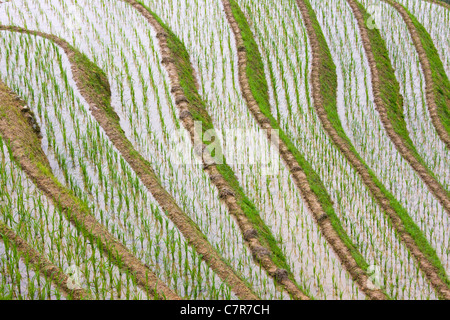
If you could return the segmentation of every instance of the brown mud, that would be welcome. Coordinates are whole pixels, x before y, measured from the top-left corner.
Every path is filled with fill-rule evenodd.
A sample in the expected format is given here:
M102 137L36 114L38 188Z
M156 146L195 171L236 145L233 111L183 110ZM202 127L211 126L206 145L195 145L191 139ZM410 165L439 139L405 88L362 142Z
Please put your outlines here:
M279 138L279 152L291 174L296 185L325 238L339 258L342 264L365 294L372 299L386 299L385 294L380 290L371 290L368 286L368 275L358 264L344 242L333 227L329 218L323 209L321 204L316 195L312 190L305 173L285 143ZM223 0L224 7L230 26L234 33L238 56L239 78L242 93L249 109L261 128L266 129L269 140L271 139L273 129L270 124L270 120L261 111L251 91L249 83L249 79L246 72L248 60L240 28L232 12L231 5L229 0ZM305 15L305 7L300 4L303 15Z
M394 7L401 15L407 27L410 34L419 57L420 62L425 79L426 99L428 110L433 124L440 138L445 144L448 149L450 149L450 136L444 126L438 113L438 109L436 101L436 97L434 91L434 83L432 75L432 69L427 55L422 43L421 38L410 16L403 6L397 2L392 0L382 0ZM450 100L447 98L447 104L450 108Z
M146 292L159 299L181 299L170 290L166 285L124 246L107 231L94 217L89 214L89 209L76 198L71 192L61 185L53 175L47 158L41 147L40 137L34 130L21 110L25 103L12 94L10 89L0 82L0 132L5 140L9 143L14 158L37 187L59 207L73 225L82 231L85 236L98 244L108 258L115 262L118 267L131 273L140 287Z
M439 5L449 10L450 10L450 4L447 3L443 1L437 0L423 0L429 2L430 2L434 4Z
M222 280L230 286L232 290L240 299L247 300L259 299L247 285L223 259L208 241L197 226L186 213L181 210L171 195L163 188L150 164L136 151L131 143L126 137L120 125L119 118L110 105L110 94L109 84L104 74L95 73L92 65L88 65L79 59L77 51L60 38L40 32L30 31L9 26L8 30L32 34L46 38L54 42L63 49L69 59L74 79L80 92L88 103L92 114L103 129L113 144L118 150L170 219L180 231L189 243Z
M233 190L234 189L217 168L207 151L203 155L204 171L209 175L211 182L215 185L219 192L221 198L227 206L230 214L234 216L243 235L246 242L254 257L275 281L282 286L294 299L309 300L308 296L302 292L290 278L288 272L284 269L279 268L271 258L271 252L269 247L262 244L258 238L258 234L253 224L239 205L239 201ZM131 5L143 15L154 28L156 30L163 62L169 76L172 90L180 116L183 125L190 134L191 140L195 146L201 146L203 151L206 147L196 136L194 119L191 113L196 107L191 104L185 94L180 84L183 71L178 69L174 60L176 56L169 47L167 38L169 36L164 28L146 8L134 0L123 0ZM209 118L207 114L204 117ZM195 78L195 82L199 81ZM196 86L198 89L198 82Z
M388 217L397 231L400 237L416 260L419 266L440 296L450 300L450 290L447 285L439 275L439 271L427 258L421 250L409 232L407 232L401 219L397 213L391 205L389 200L380 189L372 178L366 166L351 150L352 149L345 140L340 137L329 120L321 103L321 93L318 86L319 77L317 69L313 76L313 88L315 104L318 114L326 129L329 135L359 174L363 181ZM394 131L390 122L387 116L387 112L380 97L378 70L377 69L374 56L365 24L364 18L355 1L351 0L347 0L357 20L365 51L367 55L372 74L372 83L376 104L381 117L387 131L396 136L396 141L401 140ZM402 141L401 142L404 148L406 148ZM312 67L315 68L315 63Z
M77 289L73 290L68 287L68 281L69 277L59 268L48 260L48 259L33 248L6 225L0 222L0 234L4 236L15 245L22 254L21 258L27 263L37 267L42 276L52 281L52 282L65 296L75 300L88 300L92 299L88 293L83 289ZM1 235L0 240L2 240Z
M428 168L417 158L415 154L408 146L406 141L401 135L397 133L389 116L387 108L382 98L380 77L369 36L365 23L364 17L357 4L354 0L347 0L358 22L359 29L371 72L372 76L372 85L375 105L383 125L390 139L393 143L400 154L410 165L428 187L431 192L438 200L448 214L450 214L450 197L448 192L443 187L431 174Z

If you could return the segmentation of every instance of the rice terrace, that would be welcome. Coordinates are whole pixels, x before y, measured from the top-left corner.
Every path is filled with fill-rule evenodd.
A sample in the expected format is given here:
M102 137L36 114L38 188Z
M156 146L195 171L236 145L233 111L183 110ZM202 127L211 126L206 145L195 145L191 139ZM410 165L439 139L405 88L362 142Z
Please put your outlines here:
M0 300L450 300L450 1L425 0L0 0Z

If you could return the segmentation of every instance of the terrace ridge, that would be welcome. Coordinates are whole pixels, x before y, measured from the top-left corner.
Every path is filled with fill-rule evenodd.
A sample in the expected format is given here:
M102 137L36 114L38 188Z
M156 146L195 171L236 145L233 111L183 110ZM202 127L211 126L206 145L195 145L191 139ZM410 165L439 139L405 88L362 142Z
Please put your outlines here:
M48 160L42 149L39 135L33 128L24 114L21 110L25 103L12 97L8 88L2 84L0 110L1 114L0 121L0 131L5 141L9 143L13 156L23 170L42 192L58 206L70 222L94 243L97 243L107 257L115 263L119 268L130 272L137 283L145 291L159 299L179 300L180 298L174 293L146 266L138 259L122 244L105 229L89 212L88 207L59 182L53 174ZM0 30L16 31L22 33L39 34L36 32L30 32L22 28L0 26ZM72 52L72 58L76 54Z
M259 299L247 285L225 261L207 240L205 236L187 214L181 210L173 198L162 186L149 162L144 159L134 148L130 141L126 137L120 125L120 119L111 106L111 95L109 83L105 74L85 56L79 52L64 40L53 35L49 35L41 32L30 31L15 27L7 27L9 30L41 36L53 41L62 48L69 59L74 79L80 92L88 103L91 113L105 132L111 141L156 200L170 219L181 232L191 246L195 248L202 258L217 274L224 282L228 283L239 298L247 300Z
M396 132L392 118L388 114L391 108L401 108L402 98L398 89L398 84L393 72L384 42L378 30L374 29L369 31L365 26L365 10L361 4L354 0L347 0L357 20L364 48L372 75L372 85L375 103L382 122L389 136L399 152L409 163L427 185L443 206L448 213L450 212L450 201L448 194L436 180L429 174L428 170L417 158L407 144L406 139ZM418 262L421 268L436 291L439 297L446 299L450 299L450 282L442 265L432 249L427 247L429 245L424 236L419 233L414 235L414 232L406 231L400 225L396 228L411 252ZM388 92L397 96L396 100L391 102L395 102L397 106L387 103L383 97L383 92ZM391 88L383 88L390 83L395 89L394 93ZM387 70L389 68L392 79L386 76ZM398 223L394 220L392 220L395 226ZM373 49L377 47L380 52ZM387 211L388 215L392 214Z
M372 77L372 85L375 105L382 123L390 139L393 143L400 154L409 164L414 170L443 207L446 212L450 215L450 192L446 190L437 180L432 172L426 165L423 159L418 153L414 145L409 136L402 110L403 108L403 98L399 91L399 85L395 77L395 74L390 62L385 44L379 33L376 29L369 31L365 26L365 22L364 14L367 14L362 6L353 0L347 0L354 13L357 20L365 52L368 59ZM377 54L374 53L376 49Z
M202 130L213 129L212 121L205 108L205 103L197 92L198 84L185 47L163 22L148 8L138 1L130 0L123 0L136 8L149 22L155 28L161 51L163 63L169 75L173 94L178 108L183 125L190 134L192 143L197 147L201 147L202 158L204 171L209 175L211 181L219 191L220 197L226 204L231 215L235 217L244 239L256 261L263 267L274 280L278 283L295 299L305 300L310 299L296 283L273 236L260 217L255 207L243 192L231 168L226 164L218 164L214 162L206 145L198 138L198 134L195 130L195 121L202 121Z
M403 19L408 29L419 57L419 59L425 79L426 95L427 105L432 122L440 138L445 144L448 150L450 147L450 82L446 74L441 60L430 36L425 29L404 6L397 2L392 0L382 0L395 8L399 13Z
M423 0L429 2L433 4L439 5L449 10L450 10L450 4L444 1L440 0Z
M317 31L313 28L307 28L313 51L313 66L311 74L312 80L312 89L315 109L327 133L333 142L337 146L357 172L382 209L386 214L405 245L415 258L419 266L435 289L440 297L448 298L450 293L448 289L448 282L445 270L441 264L434 250L430 245L421 231L409 216L407 212L382 184L358 153L343 129L337 113L336 102L337 82L334 64L327 45L319 25ZM306 6L307 1L311 12L313 10L308 0L298 0L297 4ZM364 19L358 22L364 24Z
M262 82L265 78L260 55L242 11L234 0L223 0L224 7L230 26L233 31L238 54L239 80L242 93L249 109L260 126L267 131L267 135L270 141L274 129L280 132L280 140L279 152L291 174L295 183L326 240L338 256L342 264L365 294L372 299L387 299L386 293L378 289L373 290L369 288L370 280L365 270L367 264L342 227L331 204L331 200L323 184L318 176L280 128L270 112L262 107L269 105L267 93L263 92L257 98L257 93L268 86ZM256 73L253 82L258 84L253 86L251 76ZM254 56L249 58L249 52ZM243 27L247 30L244 35ZM237 16L241 17L239 22Z
M58 267L51 262L42 254L37 251L5 224L0 221L0 240L4 241L3 237L15 244L18 250L23 254L22 259L25 259L29 263L37 267L42 276L50 280L68 297L75 300L91 300L92 298L83 288L74 289L70 289L68 285L69 277ZM5 87L0 82L0 88Z

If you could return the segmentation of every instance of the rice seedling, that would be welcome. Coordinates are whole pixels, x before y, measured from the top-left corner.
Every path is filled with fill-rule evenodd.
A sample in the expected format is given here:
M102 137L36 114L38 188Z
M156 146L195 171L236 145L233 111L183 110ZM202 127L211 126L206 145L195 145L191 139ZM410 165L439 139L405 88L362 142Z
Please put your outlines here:
M134 231L144 218L158 214L159 209L152 199L144 199L138 194L145 194L141 185L136 185L136 179L131 176L132 172L123 161L114 152L110 145L108 150L105 145L109 141L103 136L97 137L104 143L100 145L88 132L99 132L94 121L86 119L89 115L81 106L78 110L74 112L79 120L83 118L88 129L85 133L81 133L80 140L72 142L78 144L79 152L74 159L69 158L70 154L63 154L68 147L57 143L63 144L64 140L54 138L59 135L54 126L52 131L56 132L54 137L44 135L43 141L47 140L46 148L52 169L63 182L65 176L70 177L66 182L77 195L87 203L93 201L93 191L94 187L101 189L98 183L97 162L109 163L109 172L102 166L103 174L107 174L108 180L115 184L103 184L104 189L108 188L108 193L103 193L103 199L99 197L98 202L91 204L97 217L102 213L104 219L100 221L109 225L109 231L135 253L136 239L142 231ZM53 109L42 107L42 118L49 119L53 117L57 119L58 115L48 115L48 112L57 112L57 105L61 106L65 104L60 100L64 95L57 83L55 83L55 96L50 96L51 91L49 87L49 96L44 97L57 100L42 101L43 105L53 105ZM147 223L145 231L147 242L150 237L156 233L161 236L164 228L173 229L172 225L165 223L158 232L150 232L155 226L151 223ZM139 251L139 257L149 265L161 264L165 261L152 261L150 257L153 249L143 246L151 252ZM70 159L71 166L61 166L57 159ZM183 240L178 233L174 239L174 243L182 244ZM59 123L56 120L55 126L71 126L69 121ZM77 102L73 102L68 108L75 108ZM22 81L26 81L30 78L23 75ZM66 111L67 115L65 119L70 119L70 112ZM105 159L107 152L110 156L109 161ZM157 274L165 274L159 268ZM133 191L126 196L128 188ZM130 211L122 211L128 206ZM140 207L149 209L139 211ZM134 217L127 213L135 213ZM38 80L45 81L46 77ZM35 105L40 102L32 101ZM191 257L182 257L187 260ZM137 189L132 189L133 184ZM37 89L42 85L38 84ZM45 124L41 124L44 129ZM89 129L89 125L94 126ZM129 200L133 198L133 203ZM168 247L166 252L170 252Z
M387 259L382 255L390 255L399 258L399 253L393 254L392 249L378 250L380 243L373 247L376 238L383 242L385 246L392 246L392 237L396 238L395 231L377 227L377 224L389 225L376 204L367 193L363 184L349 166L347 162L332 145L311 108L311 99L309 95L308 76L309 69L308 64L308 44L305 32L304 26L300 26L295 29L280 22L278 27L273 27L273 33L278 32L279 34L271 34L268 27L255 28L264 22L251 17L260 17L261 12L267 12L267 16L274 17L274 9L264 2L252 5L248 2L241 5L246 11L256 30L266 30L267 34L259 32L257 38L267 60L272 59L272 69L265 74L278 75L275 85L269 81L271 89L270 96L278 98L278 104L273 100L272 105L280 106L278 110L274 108L272 112L274 116L278 115L283 128L293 137L298 149L306 150L305 155L324 182L335 204L335 209L346 229L367 260L379 265L378 259ZM270 43L270 39L279 39L283 33L286 40L283 44ZM279 9L280 21L290 13L287 3L284 12ZM394 274L398 272L391 269L383 272L384 276L395 278ZM297 52L280 52L277 47L289 49L298 48ZM400 245L396 245L403 252L403 256L408 256L407 250ZM422 294L423 288L418 286L416 290L417 294ZM319 22L323 19L320 12L316 11ZM381 231L385 236L372 236ZM390 296L396 297L395 291L389 291ZM289 111L289 104L291 109L295 111L295 117ZM278 60L280 66L274 65L273 60ZM319 149L325 149L321 157ZM300 82L301 88L294 88ZM363 222L364 226L358 227L359 223ZM270 66L266 62L266 71ZM365 219L360 215L369 215ZM277 50L279 58L271 58L277 55ZM271 22L266 24L273 25L275 21ZM304 30L298 33L293 30ZM338 30L345 30L342 26ZM410 264L415 265L411 259ZM400 243L397 237L396 242ZM395 261L392 266L396 265Z
M217 253L255 295L264 299L291 299L273 276L254 259L248 240L214 183L196 156L197 151L183 125L184 114L180 113L171 78L161 51L160 38L152 24L126 1L101 0L33 1L18 0L0 4L0 25L21 27L54 35L66 41L105 73L110 86L111 106L125 137L136 152L154 170L157 181ZM80 202L99 224L179 297L189 299L235 299L240 298L193 247L148 188L92 112L94 107L79 88L69 58L61 47L43 37L2 30L0 34L0 78L26 105L23 111L36 134L41 136L40 145L56 180ZM216 142L224 152L231 180L235 181L249 210L258 214L273 242L272 248L279 248L271 257L287 269L302 292L316 299L362 299L366 297L324 237L291 173L249 110L240 89L238 57L239 52L221 0L141 0L179 40L193 68L196 88L208 125L216 130ZM312 49L303 18L295 0L234 0L245 16L262 58L271 115L317 176L343 230L365 263L364 270L381 270L381 287L393 299L436 299L437 295L380 206L355 169L329 137L315 110L311 87ZM449 216L418 175L400 155L386 133L374 106L370 71L354 15L345 0L323 1L309 0L336 66L338 117L346 134L358 153L422 232L445 270L449 272ZM137 285L135 276L102 252L102 247L68 221L63 210L35 185L16 160L5 139L0 137L0 220L67 275L93 299L149 299L153 296ZM379 3L385 21L380 27L405 101L404 118L417 152L442 186L449 189L450 178L448 150L437 135L427 111L424 76L408 31L398 13L387 4ZM25 299L66 299L65 295L20 255L15 245L4 238L0 243L0 298ZM448 9L426 1L398 0L411 12L430 34L446 73L450 77ZM279 162L279 169L267 175L268 165L261 160L261 154L276 154L272 161ZM362 0L367 9L373 2ZM258 68L249 64L249 73Z

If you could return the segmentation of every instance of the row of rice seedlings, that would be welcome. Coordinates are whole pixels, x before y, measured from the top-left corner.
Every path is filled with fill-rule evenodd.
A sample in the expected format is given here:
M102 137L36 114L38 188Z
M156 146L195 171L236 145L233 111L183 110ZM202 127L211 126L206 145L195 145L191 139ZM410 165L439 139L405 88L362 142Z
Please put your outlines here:
M418 55L407 27L399 13L392 7L384 2L380 2L378 8L379 12L376 14L381 14L382 20L379 22L381 34L386 43L390 59L394 67L397 79L400 85L400 92L404 98L404 113L407 126L410 136L419 153L425 160L428 166L436 176L437 180L448 190L450 182L450 151L440 139L431 121L427 107L425 92L426 92L424 75L422 70ZM375 3L373 0L360 1L367 8Z
M123 55L118 63L123 63L127 79L136 79L139 73L140 82L129 83L131 92L127 92L122 84L125 80L114 81L119 85L120 99L119 104L126 107L126 116L129 121L126 126L134 125L135 127L144 126L140 131L149 133L145 136L130 137L137 149L159 169L158 173L166 189L171 192L181 205L184 210L191 213L193 219L208 238L236 269L245 274L262 294L270 294L262 286L273 288L272 280L268 278L264 271L260 271L260 275L252 276L252 265L251 256L243 243L242 237L233 220L226 214L226 210L218 200L217 192L199 165L193 164L177 165L178 156L173 150L177 150L177 141L173 133L178 125L173 108L174 104L170 95L167 78L158 78L163 72L161 68L159 54L156 43L150 42L153 56L149 56L145 50L148 40L155 40L153 32L148 32L143 39L135 39L136 45L131 47L133 52ZM107 30L112 36L120 34L122 43L130 38L121 28L123 23L114 19L128 19L129 13L120 8L112 15L116 18L109 20L114 26L108 25ZM136 105L134 94L155 97L156 101L150 101L142 107ZM183 160L193 159L193 151L188 141L188 153ZM139 26L135 30L149 30L150 26L144 22ZM145 91L149 81L147 77L151 78L152 92ZM139 61L136 59L137 53L133 50L139 46L139 55L144 57ZM136 108L144 109L144 115L140 117L138 113L134 112ZM154 83L163 84L165 96L160 94L158 88L162 86ZM160 122L155 123L156 131L150 127L153 122L149 118ZM148 70L149 74L144 78L140 70ZM148 107L157 104L159 109ZM102 16L97 16L98 21L103 20ZM150 60L152 67L146 66ZM135 58L126 60L125 56ZM225 235L233 235L231 239ZM212 191L206 194L204 190ZM117 69L113 72L119 74ZM152 73L152 69L157 71ZM272 295L277 293L273 291Z
M370 0L365 0L360 2L368 8L375 6L377 11L375 13L380 20L377 24L386 43L388 48L391 60L395 69L397 78L401 85L401 93L404 97L405 117L409 131L411 137L422 157L426 160L429 167L436 175L437 180L447 189L449 185L450 168L449 163L450 155L444 144L439 139L430 119L426 106L425 91L425 82L418 55L416 51L409 32L399 13L385 2L381 2ZM430 8L424 8L425 11L430 11ZM420 3L428 3L425 0ZM435 16L439 16L436 12ZM444 30L448 31L448 27Z
M179 141L174 133L179 127L169 86L167 76L161 67L158 47L152 27L138 15L132 24L128 23L130 15L136 15L135 10L128 5L121 2L106 7L101 1L79 4L80 16L89 18L90 23L82 23L93 27L83 29L83 35L89 35L84 38L78 37L72 41L77 48L96 48L85 53L102 66L107 73L112 86L112 103L122 120L121 124L130 140L139 152L153 164L163 185L174 197L182 209L189 214L216 248L228 261L239 272L254 286L259 294L268 297L283 297L265 271L255 266L251 256L234 221L227 213L224 205L220 203L216 188L212 185L200 166L188 161L194 158L189 140L181 160L177 154ZM56 11L61 27L56 26L53 21L52 31L64 30L64 9L50 3L51 9Z
M444 266L448 271L449 265L449 236L448 232L449 218L423 182L408 164L400 155L388 137L377 115L373 102L370 74L367 61L358 32L357 23L347 3L342 1L331 6L322 6L323 10L330 12L328 16L339 10L344 17L339 22L331 18L323 22L324 27L330 46L335 48L333 55L336 61L340 61L343 82L340 92L341 99L338 100L338 109L340 109L340 117L346 131L358 151L377 175L381 181L394 195L409 213L415 222L423 231L431 245L436 251ZM342 34L337 34L331 30L337 27L347 31ZM342 47L343 51L336 49ZM347 108L349 104L353 108ZM385 163L391 164L387 167Z
M322 299L363 298L333 252L329 248L310 215L284 164L280 162L280 168L273 177L263 174L268 165L257 160L251 163L249 159L260 159L261 154L270 154L271 150L264 132L260 128L249 112L240 92L237 73L237 54L234 44L233 36L223 11L221 1L193 1L180 0L169 3L162 1L142 1L162 18L185 44L198 75L201 95L207 102L207 110L213 121L215 129L226 139L230 129L245 129L262 142L256 147L250 143L237 144L238 149L227 152L227 159L247 195L252 199L259 210L263 220L269 227L282 248L297 282L314 297ZM233 146L224 145L225 151Z
M250 21L262 54L266 70L266 76L269 83L273 116L278 118L281 126L291 137L298 150L302 150L305 156L322 179L334 203L334 208L345 229L361 253L368 262L379 267L382 271L383 283L387 293L394 298L435 298L434 294L407 251L398 238L378 206L369 193L357 174L327 136L312 106L309 80L310 64L310 48L301 15L299 11L293 16L291 8L297 6L294 0L281 3L267 0L256 3L239 0ZM340 12L335 10L334 19L341 20ZM317 11L319 21L323 21L323 15ZM343 33L344 27L340 26L335 29ZM339 50L341 46L334 48Z
M252 270L255 266L234 220L230 217L224 204L220 203L217 189L213 186L199 164L189 162L194 158L193 151L189 139L186 139L187 149L179 148L179 141L174 133L178 125L167 77L161 66L157 42L152 42L153 53L150 57L143 49L149 45L140 46L140 54L146 56L140 61L134 59L133 64L126 68L128 78L138 77L129 74L127 69L134 69L132 73L144 63L151 63L150 67L145 66L149 72L154 71L148 75L150 79L151 88L145 92L145 88L149 81L141 77L141 81L130 86L131 92L124 90L123 81L117 81L121 95L121 104L127 108L128 125L138 123L137 127L141 126L141 132L148 132L148 135L141 135L140 139L132 138L139 151L157 167L159 176L166 189L173 194L182 209L188 212L209 240L228 261L236 269L247 277L251 277ZM133 100L132 96L133 92L156 98L156 101L137 107L144 111L144 115L140 116L132 111L136 106L131 105ZM253 286L263 294L268 290L261 290L264 282L273 287L272 281L263 270L257 277ZM114 23L114 28L108 27L109 32L117 31L123 39L127 39L127 35L120 29L121 21L110 20ZM127 19L127 12L121 11L118 7L118 12L113 15L117 18ZM153 33L145 35L151 42L156 40ZM137 29L148 30L149 24L144 24ZM153 119L155 129L151 128L152 122L143 119ZM186 152L178 158L177 151ZM119 62L127 64L127 59ZM128 104L127 97L131 98ZM184 164L180 161L188 161Z
M447 75L450 79L450 55L448 54L450 51L450 11L444 7L437 4L434 4L429 1L403 0L395 0L405 6L425 28L430 35L437 50Z
M134 285L131 275L120 271L111 261L104 257L95 243L91 243L74 227L68 222L61 210L54 207L17 166L4 144L1 155L2 161L0 165L1 182L0 199L0 219L14 231L31 246L45 256L55 265L67 273L71 273L75 285L86 289L94 299L135 299L150 298Z
M38 121L43 133L43 148L58 179L65 182L80 198L91 205L93 215L118 239L134 254L145 263L171 288L181 296L195 299L226 298L231 297L230 290L201 260L199 256L189 247L182 236L165 216L145 188L113 146L95 120L86 109L87 104L80 95L72 78L70 67L67 57L48 41L32 36L3 32L4 50L2 50L2 74L6 75L8 85L21 95L29 104L34 113L39 116Z
M403 207L407 210L413 220L422 231L431 245L436 251L445 269L449 270L450 263L449 248L449 218L439 203L429 191L427 187L405 160L400 155L387 135L375 109L373 100L369 67L359 35L357 24L350 9L345 1L340 0L332 4L326 4L313 1L320 17L321 24L338 68L338 73L341 80L338 86L338 108L342 124L347 134L362 157L384 185L400 202ZM343 31L339 33L333 32L336 28Z
M19 250L14 242L12 242L5 236L0 233L0 300L65 300L63 293L47 278L40 275L40 267L30 263L29 264L26 257Z

